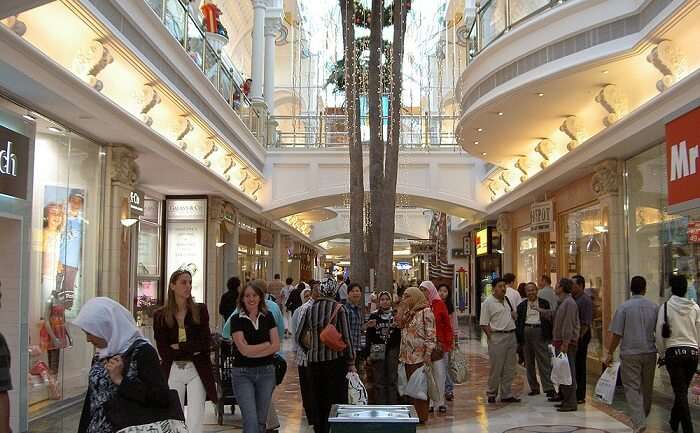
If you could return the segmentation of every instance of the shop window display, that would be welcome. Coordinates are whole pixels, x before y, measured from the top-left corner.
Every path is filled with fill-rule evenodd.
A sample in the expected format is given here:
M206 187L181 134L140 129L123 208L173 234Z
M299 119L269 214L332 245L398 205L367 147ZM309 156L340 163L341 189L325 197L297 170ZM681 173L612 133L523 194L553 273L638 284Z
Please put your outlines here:
M518 257L517 272L518 282L537 282L537 235L529 232L529 230L519 231L518 240L518 246L519 252Z
M134 310L137 322L141 326L147 326L152 325L153 312L160 303L160 292L159 283L161 276L160 268L161 256L161 228L160 219L161 209L159 200L146 198L144 205L144 215L140 217L138 237L137 291Z
M591 341L589 347L589 357L598 358L602 356L603 327L602 312L603 299L609 289L604 286L604 259L607 228L604 223L602 209L598 204L565 214L562 221L563 237L563 270L562 274L568 277L578 274L584 277L586 284L585 292L591 297L593 304L593 318L591 326Z
M102 159L99 146L73 133L60 131L55 125L51 131L40 121L37 126L34 180L31 292L29 317L30 329L30 380L29 403L33 403L74 397L84 392L92 350L69 322L77 315L85 301L95 296L98 264L98 253L101 200Z
M670 294L668 283L669 277L674 274L684 274L688 280L688 297L697 301L697 295L700 284L700 216L695 218L667 212L666 155L662 143L626 161L626 195L629 262L629 276L642 275L647 281L647 297L654 302L660 304L666 300Z

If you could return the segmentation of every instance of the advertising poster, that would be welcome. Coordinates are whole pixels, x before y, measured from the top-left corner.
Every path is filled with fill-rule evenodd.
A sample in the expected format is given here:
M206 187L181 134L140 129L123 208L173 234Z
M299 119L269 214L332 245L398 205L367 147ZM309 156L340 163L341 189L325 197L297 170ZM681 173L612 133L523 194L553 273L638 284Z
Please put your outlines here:
M207 199L175 199L167 200L166 217L166 243L167 247L166 262L166 282L173 272L180 269L187 269L192 275L192 296L196 302L205 302L205 283L206 219Z
M42 296L44 300L52 299L61 301L65 307L69 316L74 304L82 302L81 298L83 251L85 224L84 214L86 195L84 189L68 188L60 186L46 185L44 190L41 252L42 250L41 273Z

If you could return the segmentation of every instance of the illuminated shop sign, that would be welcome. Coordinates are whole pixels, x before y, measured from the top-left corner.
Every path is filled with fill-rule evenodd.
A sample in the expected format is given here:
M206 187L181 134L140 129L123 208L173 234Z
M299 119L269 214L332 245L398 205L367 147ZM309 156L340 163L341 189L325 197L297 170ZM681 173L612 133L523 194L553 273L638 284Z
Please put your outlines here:
M475 240L475 244L476 252L477 256L485 255L489 253L489 228L485 228L480 230L476 233Z
M27 178L29 166L29 138L4 127L0 126L0 194L2 194L21 199L26 199L27 195Z
M677 118L666 125L666 154L668 190L668 203L670 212L682 212L700 207L700 176L698 159L700 158L700 116L700 107Z

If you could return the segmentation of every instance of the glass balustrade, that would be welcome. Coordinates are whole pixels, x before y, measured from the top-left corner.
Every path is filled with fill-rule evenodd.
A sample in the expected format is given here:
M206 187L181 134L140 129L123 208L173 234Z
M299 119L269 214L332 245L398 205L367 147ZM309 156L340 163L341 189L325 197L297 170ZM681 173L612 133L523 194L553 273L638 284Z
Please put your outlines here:
M265 143L266 139L265 128L266 122L261 121L259 112L255 109L242 89L243 83L243 77L226 54L216 50L218 34L210 36L203 30L201 15L191 6L189 1L184 2L180 0L145 0L172 36L185 50L189 56L223 98L236 112L260 143Z

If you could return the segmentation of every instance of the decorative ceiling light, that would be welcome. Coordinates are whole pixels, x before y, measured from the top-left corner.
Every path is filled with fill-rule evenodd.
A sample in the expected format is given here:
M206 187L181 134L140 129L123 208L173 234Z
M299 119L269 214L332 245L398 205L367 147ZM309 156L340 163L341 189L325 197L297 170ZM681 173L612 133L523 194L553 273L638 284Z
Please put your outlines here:
M599 103L609 114L603 118L603 124L607 127L615 123L625 114L627 107L627 99L625 94L614 84L608 84L602 88L595 98L595 101Z
M19 19L19 15L9 16L5 21L5 25L13 32L18 36L21 37L26 33L27 27L25 23Z
M504 189L506 193L507 192L511 192L512 188L518 185L519 178L515 172L511 170L503 170L500 175L500 179L508 186Z
M656 88L660 93L671 87L685 71L686 67L686 61L679 48L671 40L665 40L660 42L657 46L653 48L647 57L647 61L653 65L663 76L661 80L657 81Z
M554 148L555 146L553 142L549 139L545 138L536 145L535 150L538 153L542 156L543 160L540 164L540 166L542 169L546 168L553 159Z
M140 108L140 113L141 119L148 127L152 126L153 122L152 117L148 114L151 109L161 102L160 96L153 85L147 84L142 86L141 91L137 96L137 103Z
M540 92L538 92L537 95L539 97L543 97L544 95L544 93Z
M477 132L482 132L485 130L482 128L477 128L477 130L476 128Z
M226 165L224 169L223 174L227 181L230 181L230 176L228 173L232 168L236 166L236 163L234 158L232 154L227 154L225 158L226 158Z
M109 65L114 60L109 50L103 42L96 40L91 40L87 46L79 50L73 63L73 71L95 90L99 92L103 89L103 82L97 78L97 75Z
M211 138L207 140L206 144L207 148L204 155L203 156L203 164L207 167L211 167L211 160L209 160L209 157L218 150L218 146L216 145L216 141L212 138Z
M479 141L474 141L473 144L475 145L479 145Z
M482 151L481 156L486 156L487 154L487 152L483 152Z
M564 132L571 140L567 145L567 149L570 151L577 147L583 136L585 132L582 121L575 116L568 116L560 126L560 131Z
M182 150L186 150L187 144L184 139L194 128L189 118L185 116L181 116L177 118L175 126L176 143Z
M246 191L245 183L246 183L250 176L250 174L247 168L246 167L242 167L240 171L242 175L241 180L239 184L240 189L244 192Z
M529 158L525 157L520 157L514 165L517 169L521 171L523 175L519 178L521 182L525 182L533 172L534 174L535 168Z

